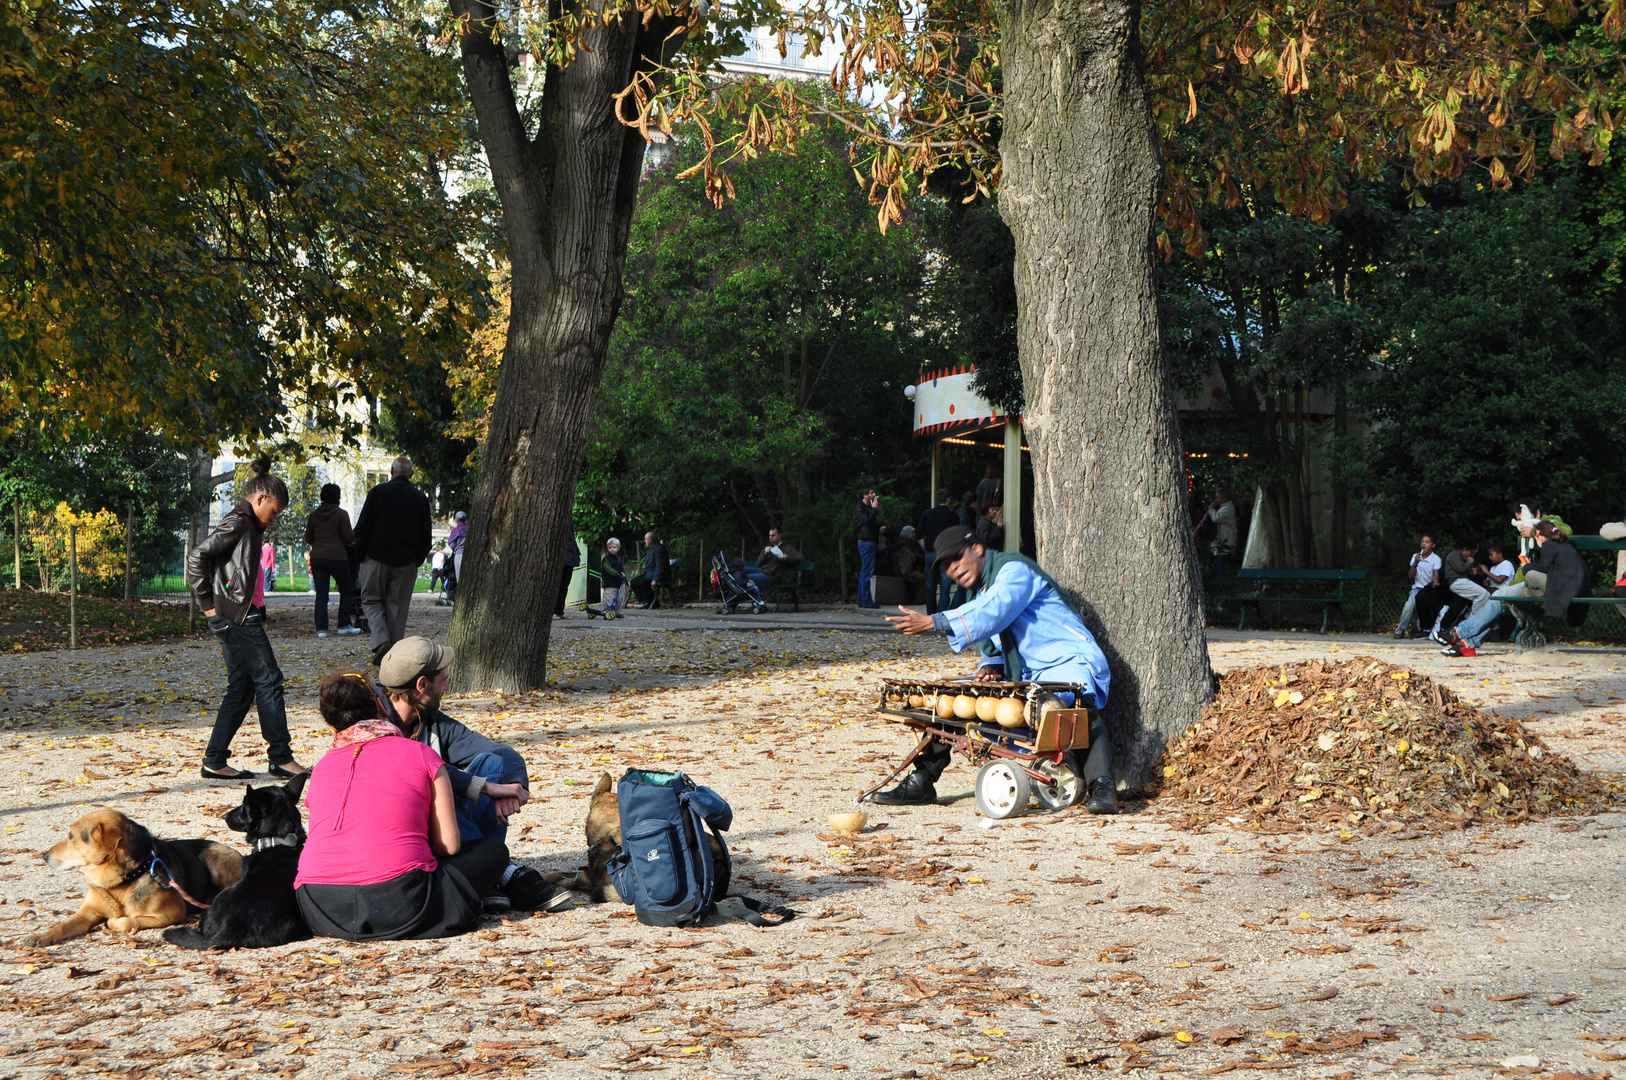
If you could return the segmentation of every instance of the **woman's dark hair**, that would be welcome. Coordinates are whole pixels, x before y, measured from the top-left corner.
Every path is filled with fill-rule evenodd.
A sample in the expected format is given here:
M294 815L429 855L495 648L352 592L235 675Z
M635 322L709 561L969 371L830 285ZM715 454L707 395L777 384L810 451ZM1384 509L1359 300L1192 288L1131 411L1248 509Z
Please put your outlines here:
M363 676L350 673L336 673L325 677L319 685L319 710L325 722L336 731L342 731L364 720L380 718L380 705L372 687Z
M1549 540L1556 540L1560 542L1569 542L1563 531L1549 521L1543 520L1536 524L1533 531L1538 535Z
M320 490L320 502L324 504L336 504L340 502L342 495L341 489L338 484L331 483L323 485Z
M274 498L285 507L290 501L289 490L285 481L270 474L272 462L269 456L261 455L252 462L250 467L254 475L243 487L244 498L251 498L256 495L263 494Z

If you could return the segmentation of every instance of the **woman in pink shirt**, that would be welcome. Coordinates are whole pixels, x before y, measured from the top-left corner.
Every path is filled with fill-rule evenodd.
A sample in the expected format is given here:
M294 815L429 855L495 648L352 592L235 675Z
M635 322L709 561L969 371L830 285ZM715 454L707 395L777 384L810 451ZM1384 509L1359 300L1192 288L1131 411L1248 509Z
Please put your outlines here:
M494 892L497 879L510 860L505 843L498 839L461 840L451 787L442 758L427 746L405 737L391 721L382 719L379 701L362 675L330 675L319 687L320 712L335 733L332 747L313 768L305 792L309 837L302 851L295 886L301 910L314 933L353 941L445 937L475 928L482 912L481 898Z

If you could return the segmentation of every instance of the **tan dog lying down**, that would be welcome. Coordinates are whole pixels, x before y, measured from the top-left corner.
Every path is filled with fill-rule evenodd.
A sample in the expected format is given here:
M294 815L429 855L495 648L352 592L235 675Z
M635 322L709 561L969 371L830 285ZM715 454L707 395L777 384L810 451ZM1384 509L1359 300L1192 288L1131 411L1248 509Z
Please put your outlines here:
M624 902L614 887L608 868L609 861L621 851L621 833L619 817L619 802L611 775L602 773L591 796L585 827L589 863L570 875L554 873L544 875L545 880L575 890L586 892L594 903L610 900ZM708 832L706 839L715 859L721 856L717 838Z
M610 879L607 862L620 851L621 839L618 797L613 787L612 777L603 773L591 796L585 828L588 849L588 863L573 874L545 874L544 879L571 889L587 892L594 902L603 902L608 899L621 900Z
M24 940L27 945L50 945L88 933L104 922L114 933L166 927L184 922L195 910L176 889L165 887L171 878L200 903L209 904L222 889L237 882L242 876L242 855L232 847L206 840L163 841L155 838L142 826L114 810L102 809L83 816L69 827L69 837L51 848L46 859L56 869L79 869L89 884L82 907L74 915L45 931Z

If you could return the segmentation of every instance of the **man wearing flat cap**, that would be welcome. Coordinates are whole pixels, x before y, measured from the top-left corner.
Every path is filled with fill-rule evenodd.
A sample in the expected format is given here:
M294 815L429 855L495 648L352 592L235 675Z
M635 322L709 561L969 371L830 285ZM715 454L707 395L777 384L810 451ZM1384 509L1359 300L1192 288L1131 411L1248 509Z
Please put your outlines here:
M476 733L439 709L448 686L455 650L415 635L396 642L381 658L377 690L390 709L389 718L406 736L427 746L443 759L454 792L459 830L465 842L486 838L506 839L507 820L530 800L527 766L515 749ZM485 898L486 910L552 908L570 902L569 893L545 882L535 868L510 863L498 880L502 895Z
M1110 741L1101 717L1110 685L1110 670L1103 652L1053 579L1032 560L1019 554L987 549L975 540L973 531L961 524L942 529L935 542L935 559L950 579L976 595L954 610L927 615L900 606L900 615L887 617L907 636L935 631L946 635L955 653L977 644L982 657L976 680L1066 682L1084 686L1093 698L1088 754L1070 752L1072 769L1088 784L1085 809L1096 815L1118 812L1112 769ZM896 788L871 796L874 802L895 805L928 804L936 801L935 783L951 760L948 744L936 740L915 760L914 769Z

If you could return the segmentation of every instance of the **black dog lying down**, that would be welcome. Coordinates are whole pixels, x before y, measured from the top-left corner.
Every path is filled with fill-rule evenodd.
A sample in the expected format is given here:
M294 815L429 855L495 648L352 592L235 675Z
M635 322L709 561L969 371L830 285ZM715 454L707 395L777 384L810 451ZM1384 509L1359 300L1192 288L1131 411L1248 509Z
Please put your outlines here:
M300 852L307 838L298 802L308 775L303 773L281 786L247 787L242 804L225 815L225 823L233 830L245 833L254 851L244 859L242 879L220 893L203 916L198 927L171 927L163 935L172 944L191 949L273 947L313 936L298 907L294 887Z

